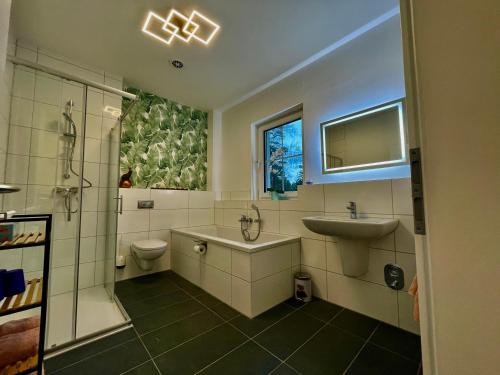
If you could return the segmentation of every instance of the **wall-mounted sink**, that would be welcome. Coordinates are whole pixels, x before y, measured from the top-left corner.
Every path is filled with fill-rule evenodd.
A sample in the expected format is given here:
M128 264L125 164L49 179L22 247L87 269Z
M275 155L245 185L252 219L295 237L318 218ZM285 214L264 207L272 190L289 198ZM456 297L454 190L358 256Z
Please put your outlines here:
M338 218L326 216L318 216L314 217L308 217L301 219L306 227L313 232L325 235L334 236L350 239L366 239L371 240L379 238L393 232L396 228L399 222L397 219L384 219L372 218L360 219Z
M360 219L339 218L327 216L317 216L313 217L306 217L302 219L305 226L310 230L319 234L338 237L337 245L340 251L342 262L343 271L346 276L360 276L364 274L368 271L369 257L369 242L382 237L391 233L398 227L399 220L395 219L364 218Z

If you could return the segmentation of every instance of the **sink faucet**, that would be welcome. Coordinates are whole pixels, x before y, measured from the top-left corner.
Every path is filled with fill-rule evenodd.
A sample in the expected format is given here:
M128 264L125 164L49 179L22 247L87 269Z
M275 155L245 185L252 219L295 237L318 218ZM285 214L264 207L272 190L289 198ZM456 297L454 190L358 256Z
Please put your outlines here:
M349 204L350 205L346 207L350 212L350 218L353 219L357 219L357 209L356 202L352 201L350 201Z

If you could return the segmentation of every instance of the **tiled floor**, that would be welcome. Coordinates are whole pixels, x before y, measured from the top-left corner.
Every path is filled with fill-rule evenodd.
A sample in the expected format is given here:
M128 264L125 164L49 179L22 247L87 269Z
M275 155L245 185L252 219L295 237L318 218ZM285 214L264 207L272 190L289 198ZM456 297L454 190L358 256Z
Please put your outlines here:
M254 319L248 319L192 284L171 272L164 272L117 283L117 294L133 321L135 327L50 359L46 364L47 374L106 374L151 375L216 374L256 374L322 374L417 375L420 358L420 342L419 337L330 303L319 300L303 305L291 300L281 304Z

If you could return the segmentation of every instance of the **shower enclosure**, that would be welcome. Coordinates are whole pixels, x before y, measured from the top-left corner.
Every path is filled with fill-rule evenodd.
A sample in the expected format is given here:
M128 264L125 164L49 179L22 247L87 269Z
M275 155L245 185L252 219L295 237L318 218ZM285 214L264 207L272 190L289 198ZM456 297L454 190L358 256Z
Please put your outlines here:
M19 196L4 201L4 209L28 213L53 213L53 253L51 263L46 349L56 348L128 324L128 318L114 296L116 244L117 232L119 164L121 113L122 96L134 100L133 95L96 83L88 81L16 58L11 58L15 65L14 84L32 79L34 83L34 92L31 98L22 98L23 103L29 103L34 109L29 129L20 129L30 134L30 146L27 151L28 172L25 181L16 178L15 184L23 186ZM38 272L36 262L37 253L23 254L21 267L26 270L25 261L31 265L30 271ZM18 160L16 149L7 158L7 165L14 165ZM11 125L11 137L19 128ZM18 198L24 194L24 199Z

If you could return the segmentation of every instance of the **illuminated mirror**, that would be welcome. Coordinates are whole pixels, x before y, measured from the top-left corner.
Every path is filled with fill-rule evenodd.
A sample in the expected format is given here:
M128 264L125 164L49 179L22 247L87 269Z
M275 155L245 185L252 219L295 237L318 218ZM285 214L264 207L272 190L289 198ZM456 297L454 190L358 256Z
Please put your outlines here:
M335 173L353 170L377 168L407 163L403 106L403 101L399 101L388 103L326 122L321 124L322 143L323 173Z

